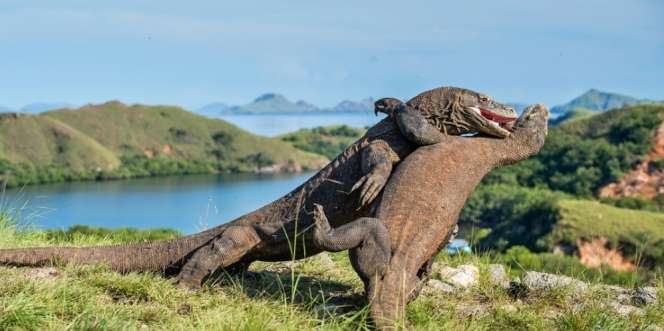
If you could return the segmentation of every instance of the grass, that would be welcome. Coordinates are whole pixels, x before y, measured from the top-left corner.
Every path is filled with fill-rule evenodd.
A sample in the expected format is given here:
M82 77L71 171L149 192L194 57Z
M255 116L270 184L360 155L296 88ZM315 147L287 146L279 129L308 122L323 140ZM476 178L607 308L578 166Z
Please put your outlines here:
M664 262L664 213L621 208L586 199L575 199L569 195L540 188L529 188L502 184L500 185L481 185L470 197L460 216L463 225L467 228L482 228L469 235L482 250L505 252L513 246L525 246L531 251L545 254L540 255L542 261L537 264L550 267L560 266L564 268L577 269L582 266L567 258L550 254L557 247L573 252L577 249L581 242L588 242L598 238L607 238L607 248L618 250L622 256L637 264L639 271L662 273ZM627 278L614 273L614 280L621 282Z
M660 213L619 208L607 205L594 201L584 200L562 199L556 203L559 213L558 222L545 240L551 243L561 243L575 245L578 240L587 240L598 237L603 237L607 238L611 247L617 248L626 256L651 269L661 269L664 262L664 214Z
M638 241L644 243L664 240L664 214L653 212L619 208L593 201L587 200L561 199L557 204L560 212L560 220L557 228L552 235L557 239L564 239L572 242L581 239L587 239L593 236L604 236L617 246L623 243L630 242L636 246Z
M289 263L254 263L245 277L221 276L211 281L200 292L189 292L173 286L171 280L152 273L132 273L123 275L107 270L102 266L65 266L58 268L55 275L40 269L0 267L0 330L80 329L113 330L160 329L193 330L367 330L371 328L366 307L361 300L362 284L351 269L346 253L333 253ZM642 315L620 316L600 305L602 295L593 293L578 297L564 289L531 295L524 300L515 300L504 291L488 282L487 268L495 259L487 255L438 256L437 262L454 266L470 262L480 267L480 285L466 291L450 294L426 291L407 308L407 316L415 330L596 330L601 329L626 330L664 324L664 307L662 303L646 309ZM0 246L7 247L27 242L32 245L118 243L177 236L173 231L110 230L81 227L62 232L40 231L14 226L11 212L0 213L0 231L5 239ZM333 299L351 306L349 313L322 318L319 314L320 305ZM517 276L520 271L508 266L508 272ZM664 284L660 281L657 285L664 295Z

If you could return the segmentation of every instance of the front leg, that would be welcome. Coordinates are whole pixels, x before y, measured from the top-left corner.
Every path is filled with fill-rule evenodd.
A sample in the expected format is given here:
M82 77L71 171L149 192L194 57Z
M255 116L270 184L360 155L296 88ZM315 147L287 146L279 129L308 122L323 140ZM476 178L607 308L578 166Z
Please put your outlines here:
M432 145L440 142L444 139L445 135L436 127L427 121L427 120L418 110L403 103L395 106L393 113L396 123L404 137L418 146Z
M352 193L360 188L360 199L359 206L361 208L369 204L376 198L387 182L392 171L394 163L398 162L399 158L397 154L391 149L387 142L380 140L375 140L361 151L361 160L363 177L358 180L351 189Z
M375 113L381 112L386 114L394 119L402 135L411 142L419 146L431 145L441 142L445 136L438 128L433 125L416 109L411 107L397 99L391 98L384 98L375 102Z

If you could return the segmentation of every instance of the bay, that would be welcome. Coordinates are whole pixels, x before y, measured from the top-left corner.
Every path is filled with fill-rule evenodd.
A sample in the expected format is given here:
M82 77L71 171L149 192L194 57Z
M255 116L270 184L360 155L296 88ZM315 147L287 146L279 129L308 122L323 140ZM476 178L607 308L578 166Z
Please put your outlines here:
M66 228L75 224L103 227L168 228L176 229L188 234L213 226L225 223L266 204L289 192L308 179L313 173L294 174L243 174L199 175L96 182L81 182L30 186L4 192L2 202L10 208L19 212L19 221L26 222L39 228Z

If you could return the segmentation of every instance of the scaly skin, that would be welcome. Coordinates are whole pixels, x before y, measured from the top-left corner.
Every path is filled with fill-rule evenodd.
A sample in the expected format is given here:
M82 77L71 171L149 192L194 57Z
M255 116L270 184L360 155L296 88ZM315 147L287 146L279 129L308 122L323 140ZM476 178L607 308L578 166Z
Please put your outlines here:
M351 249L350 256L353 266L365 284L365 289L372 306L372 316L379 329L391 329L403 318L406 303L417 295L420 286L427 275L433 257L454 233L458 216L468 196L483 177L495 167L516 162L536 153L543 144L547 130L548 110L543 105L536 105L528 108L517 124L517 131L507 139L469 138L449 137L441 143L420 148L409 156L399 165L385 188L377 207L375 218L364 217L335 229L330 228L322 206L318 206L315 215L316 235L336 244L335 251ZM365 233L364 243L358 240L359 229L375 229Z
M457 113L474 108L491 106L488 97L469 90L442 88L429 91L435 94L439 105L451 105L454 111L442 110L437 113L430 108L418 119L418 114L409 110L396 112L395 119L387 118L370 129L365 136L347 148L342 154L302 185L283 197L255 211L228 223L197 234L174 240L153 243L121 246L8 249L0 251L0 264L31 266L43 265L56 261L79 264L102 263L116 271L165 271L170 274L179 272L178 279L182 286L196 288L215 271L221 268L247 267L253 260L276 261L307 257L325 250L336 249L334 244L319 239L315 245L311 229L314 224L314 203L320 204L325 210L330 223L335 229L351 220L370 215L369 204L383 188L395 164L413 151L417 146L405 139L400 130L405 130L422 141L437 141L444 139L445 135L430 136L434 131L420 124L423 117L446 133L454 134L485 130L465 125L458 126L455 121L465 116ZM360 231L364 237L376 238L372 228L351 225L350 231ZM400 123L402 117L419 124L411 129L407 123ZM435 116L451 116L448 120ZM471 117L476 111L469 111Z
M191 288L199 287L207 276L219 268L248 264L255 260L275 261L291 259L291 247L297 234L295 258L302 258L322 251L311 243L310 231L305 231L313 226L312 212L314 202L324 205L333 226L338 227L344 222L368 215L370 210L366 196L384 185L382 178L388 178L394 165L416 148L401 135L393 119L387 117L373 127L361 138L315 175L290 193L259 209L230 222L196 234L177 239L146 244L88 247L61 247L6 249L0 250L0 264L24 266L37 266L58 262L80 264L105 264L110 269L122 272L133 271L165 271L169 274L177 274L181 284Z
M460 212L468 196L484 176L494 168L517 162L537 153L543 145L547 130L548 110L542 104L529 107L517 122L514 133L505 139L447 137L442 143L419 148L398 166L384 190L375 216L387 227L390 236L392 257L382 277L375 279L372 285L374 297L371 306L371 315L379 329L392 329L404 321L406 304L415 297L428 273L430 262L447 240L456 224Z

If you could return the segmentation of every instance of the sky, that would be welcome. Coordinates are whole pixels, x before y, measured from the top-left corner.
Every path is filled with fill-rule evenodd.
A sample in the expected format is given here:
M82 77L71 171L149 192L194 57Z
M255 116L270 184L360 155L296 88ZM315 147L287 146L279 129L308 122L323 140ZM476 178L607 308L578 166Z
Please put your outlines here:
M34 102L66 102L79 104L118 100L131 103L172 104L194 109L211 102L243 104L266 92L280 93L293 100L302 99L321 106L331 106L342 100L392 96L407 99L425 90L440 86L461 86L486 93L501 101L530 103L543 102L551 106L566 102L591 88L658 100L664 99L664 1L650 0L519 1L515 0L421 1L252 1L195 1L95 0L67 1L0 0L0 105L15 108Z

